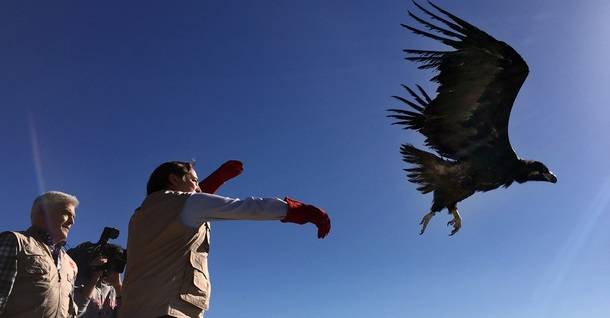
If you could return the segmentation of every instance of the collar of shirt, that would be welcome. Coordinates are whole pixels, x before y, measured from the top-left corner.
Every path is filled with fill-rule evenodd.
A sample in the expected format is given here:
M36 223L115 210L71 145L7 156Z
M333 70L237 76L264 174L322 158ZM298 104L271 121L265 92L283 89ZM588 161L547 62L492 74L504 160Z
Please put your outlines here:
M60 258L62 249L66 243L65 241L59 242L55 244L52 243L51 235L46 231L35 227L31 227L25 232L37 240L43 243L49 247L52 256L58 269L61 265Z

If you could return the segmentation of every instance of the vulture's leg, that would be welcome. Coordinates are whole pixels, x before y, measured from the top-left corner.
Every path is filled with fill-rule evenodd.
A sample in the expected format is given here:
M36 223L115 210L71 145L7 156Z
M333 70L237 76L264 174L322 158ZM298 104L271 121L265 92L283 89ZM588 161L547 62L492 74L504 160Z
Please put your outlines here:
M450 236L451 236L458 232L461 227L461 218L456 205L455 204L449 207L448 208L449 212L453 217L453 219L447 223L448 227L449 225L453 226L453 228L450 234Z
M436 213L437 212L429 212L423 217L420 223L422 226L420 233L421 236L425 231L429 222L431 219Z

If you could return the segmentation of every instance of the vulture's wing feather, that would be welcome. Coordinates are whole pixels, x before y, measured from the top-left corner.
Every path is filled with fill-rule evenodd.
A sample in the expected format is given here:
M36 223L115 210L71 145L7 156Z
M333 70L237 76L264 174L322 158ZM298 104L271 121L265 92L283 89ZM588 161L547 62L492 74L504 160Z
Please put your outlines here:
M419 94L405 86L413 101L400 97L395 97L411 107L412 111L393 109L394 114L390 116L399 120L396 124L402 124L409 128L419 130L426 138L426 144L437 151L442 156L456 160L480 161L482 164L504 158L516 156L511 147L508 135L508 124L512 105L528 73L528 66L518 53L506 43L498 41L486 33L430 2L441 14L435 14L415 2L416 6L431 18L444 26L435 25L409 12L410 16L430 31L426 31L407 25L402 25L417 34L437 40L455 49L450 51L405 50L408 54L407 59L420 63L419 69L436 69L437 73L431 80L439 84L436 97L432 100L419 85Z

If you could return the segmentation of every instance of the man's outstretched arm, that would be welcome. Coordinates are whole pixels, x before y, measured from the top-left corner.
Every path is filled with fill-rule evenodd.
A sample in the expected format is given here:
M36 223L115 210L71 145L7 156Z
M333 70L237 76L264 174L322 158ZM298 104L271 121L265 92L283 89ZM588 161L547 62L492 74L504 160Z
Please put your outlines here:
M316 225L318 229L318 238L324 238L330 230L330 219L325 211L314 206L305 204L296 200L288 198L285 201L277 198L260 198L252 197L244 199L237 199L202 193L194 193L188 198L182 211L182 220L185 225L195 228L201 226L204 222L226 220L279 220L299 224L312 223Z
M182 222L191 227L200 227L203 223L215 220L279 220L298 224L313 223L318 227L318 238L323 238L329 233L331 226L330 218L324 210L318 208L287 197L283 200L273 198L249 198L242 200L218 196L207 196L203 194L195 194L188 199L182 212ZM226 162L211 174L199 183L200 191L206 194L214 194L223 183L243 173L243 164L235 159Z

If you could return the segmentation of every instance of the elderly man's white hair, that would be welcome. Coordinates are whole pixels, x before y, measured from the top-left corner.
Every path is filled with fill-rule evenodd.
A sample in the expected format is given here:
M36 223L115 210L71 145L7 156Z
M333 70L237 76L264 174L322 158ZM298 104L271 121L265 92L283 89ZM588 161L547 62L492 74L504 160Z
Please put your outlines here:
M72 204L77 207L79 203L78 199L74 196L63 192L57 191L50 191L44 193L36 198L33 203L31 211L31 217L40 212L44 212L47 207L62 203L67 203Z

